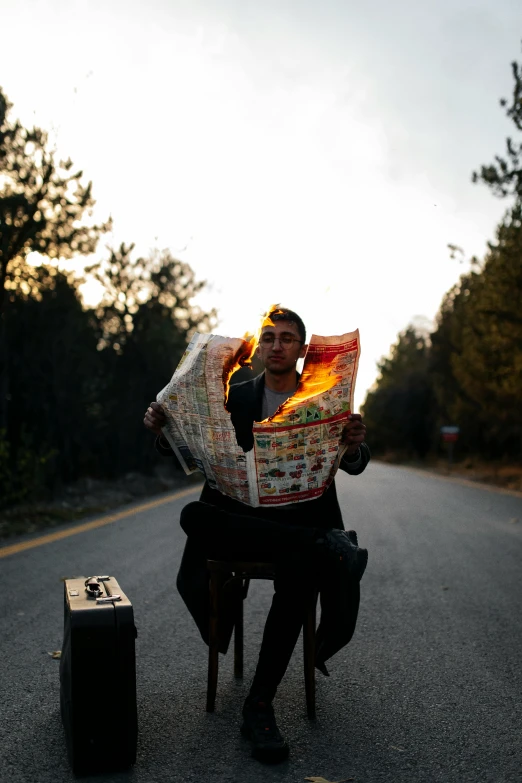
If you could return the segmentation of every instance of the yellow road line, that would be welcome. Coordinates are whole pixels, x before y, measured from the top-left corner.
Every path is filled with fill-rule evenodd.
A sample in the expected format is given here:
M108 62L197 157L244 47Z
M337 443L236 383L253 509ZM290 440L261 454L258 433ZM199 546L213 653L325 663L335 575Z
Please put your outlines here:
M90 522L62 530L33 539L0 548L0 559L24 551L98 528L112 523L119 520L182 498L201 490L201 486L195 486L188 489L173 493L155 500L116 513L104 516Z

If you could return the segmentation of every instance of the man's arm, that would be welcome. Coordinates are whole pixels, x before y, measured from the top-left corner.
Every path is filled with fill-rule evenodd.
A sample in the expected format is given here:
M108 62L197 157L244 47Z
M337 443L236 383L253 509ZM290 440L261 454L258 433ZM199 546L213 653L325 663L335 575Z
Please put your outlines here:
M166 417L162 406L156 402L151 402L144 416L144 424L147 429L156 435L155 448L161 455L173 458L175 466L181 469L181 466L170 445L162 433L162 428L166 422Z
M175 454L166 438L161 434L156 436L154 445L156 450L163 456L171 457L175 457Z
M357 475L363 472L371 458L370 450L366 443L362 443L354 455L344 455L340 462L339 467L342 470L352 475Z
M352 475L357 475L363 472L371 458L370 450L365 442L366 434L366 428L363 422L361 414L351 414L349 420L343 429L341 437L341 443L347 446L346 452L341 460L339 467L346 472Z

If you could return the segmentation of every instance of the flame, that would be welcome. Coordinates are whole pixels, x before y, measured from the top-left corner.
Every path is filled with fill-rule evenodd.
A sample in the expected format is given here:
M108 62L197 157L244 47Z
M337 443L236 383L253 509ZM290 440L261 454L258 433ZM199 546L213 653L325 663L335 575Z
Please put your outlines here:
M278 409L270 421L278 422L283 420L286 411L296 403L308 400L328 391L340 381L342 377L338 372L333 372L331 363L325 362L325 358L321 350L317 350L312 342L308 349L298 387L293 396ZM278 304L273 304L265 314L261 328L275 325L270 316L281 312Z
M297 403L308 401L325 393L342 381L347 364L339 365L339 352L333 347L346 344L343 353L350 354L356 351L358 356L358 345L357 340L351 339L347 344L347 339L353 335L345 334L328 338L329 345L325 345L323 338L312 335L305 358L303 369L296 392L278 409L270 420L277 423L283 422ZM346 388L347 396L346 400L351 408L353 404L353 388L351 384ZM352 365L351 374L352 382L357 366L357 362L347 357L347 361ZM352 411L345 411L346 415Z
M275 326L275 322L271 318L272 315L282 314L282 310L280 309L279 304L271 304L264 316L258 333L259 335L264 327L271 326Z
M234 372L241 367L251 365L251 358L255 349L254 338L247 340L243 338L240 341L239 347L234 351L232 351L225 356L223 364L222 379L225 395L225 407L228 400L230 385L230 379Z
M269 316L278 312L279 304L274 304L269 307L267 311L263 316L260 325L254 334L247 332L243 336L241 344L235 353L234 353L224 361L222 377L225 394L225 406L228 400L230 385L230 379L234 372L242 367L251 365L253 356L258 346L261 333L263 328L267 326L276 326Z
M321 352L315 350L312 344L308 350L297 390L292 397L287 400L276 412L270 421L277 423L285 420L286 413L297 403L309 400L328 391L340 381L342 377L340 373L332 371L331 363L325 362Z
M247 331L242 338L242 343L236 352L226 359L223 366L223 382L225 393L225 406L228 399L230 384L230 379L234 372L242 367L251 365L253 356L258 346L262 329L268 326L275 327L276 323L272 320L271 315L283 314L279 304L271 304L263 316L257 330L253 335ZM337 382L338 378L330 377L326 378L329 369L325 368L320 359L317 359L318 369L307 372L305 365L299 386L292 400L306 400L329 389ZM321 375L325 376L324 381L319 380Z

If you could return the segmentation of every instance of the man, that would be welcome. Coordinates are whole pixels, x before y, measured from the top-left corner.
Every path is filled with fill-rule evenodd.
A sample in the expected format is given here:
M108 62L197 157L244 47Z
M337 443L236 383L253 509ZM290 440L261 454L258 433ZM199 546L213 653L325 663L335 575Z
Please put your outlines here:
M359 602L359 583L367 563L367 551L359 548L354 530L345 534L335 486L333 481L326 491L315 500L267 508L252 508L222 494L205 483L199 501L187 505L182 511L180 522L188 537L178 579L178 589L197 622L204 640L208 639L208 578L204 569L205 558L272 560L276 565L275 594L266 623L256 673L243 708L242 733L251 741L253 756L271 763L288 757L288 746L277 728L272 703L278 686L285 673L302 626L305 606L316 579L321 593L322 618L317 634L317 667L327 675L324 661L352 638ZM280 405L296 391L299 378L295 365L306 353L306 331L302 320L295 312L276 306L264 321L257 350L265 372L250 381L231 386L227 404L239 443L246 452L253 447L252 423L272 416ZM365 442L366 429L359 414L352 414L342 433L341 441L347 448L339 467L352 475L362 473L371 457ZM152 402L145 415L144 425L158 435L157 448L163 454L172 455L169 445L160 435L165 416L160 404ZM328 610L340 591L344 596L338 609L345 627L340 633L341 641L328 636ZM339 620L330 613L330 625L339 628Z

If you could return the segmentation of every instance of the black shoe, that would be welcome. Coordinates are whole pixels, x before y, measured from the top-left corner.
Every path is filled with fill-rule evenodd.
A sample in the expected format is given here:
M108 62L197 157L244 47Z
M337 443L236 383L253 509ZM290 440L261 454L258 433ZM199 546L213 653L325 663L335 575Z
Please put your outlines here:
M249 697L245 702L243 709L243 723L241 727L241 733L252 742L252 756L265 763L276 763L284 760L288 757L289 748L279 731L276 724L273 707L270 703L255 697Z
M356 531L347 531L335 529L325 531L317 540L316 543L321 546L324 553L331 561L332 557L343 562L348 568L351 576L360 582L366 568L368 560L368 550L358 547Z

